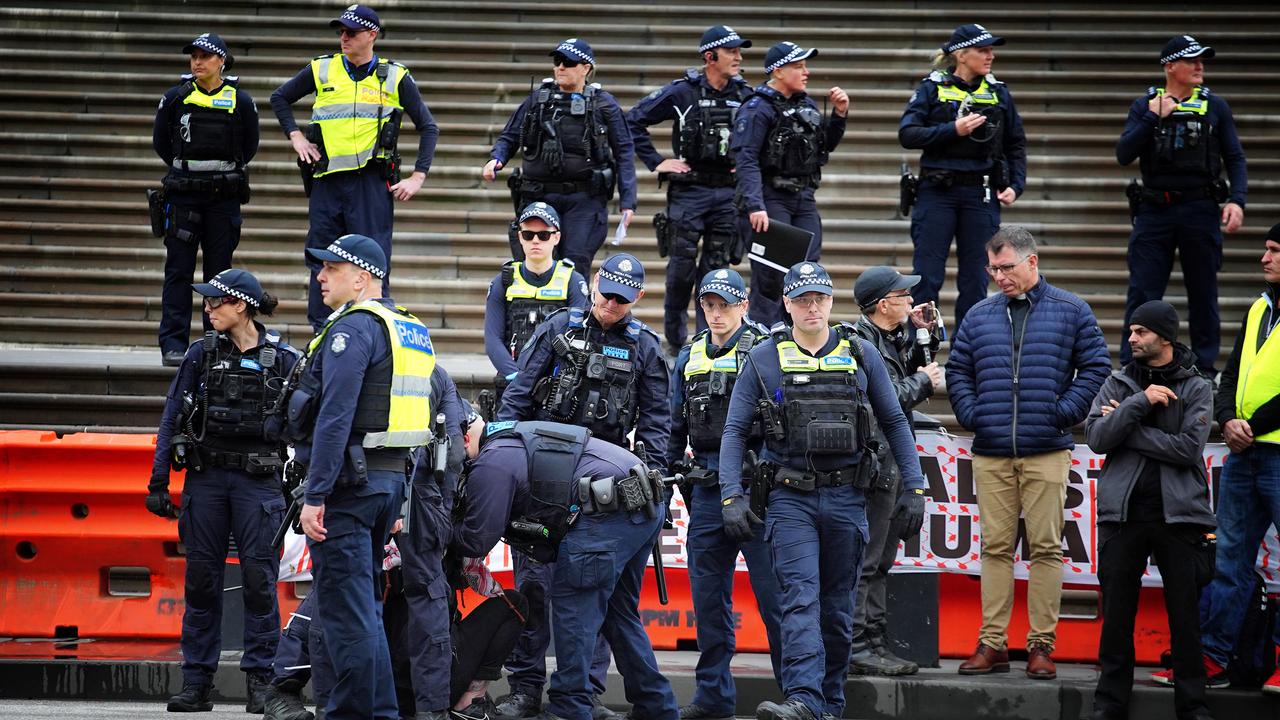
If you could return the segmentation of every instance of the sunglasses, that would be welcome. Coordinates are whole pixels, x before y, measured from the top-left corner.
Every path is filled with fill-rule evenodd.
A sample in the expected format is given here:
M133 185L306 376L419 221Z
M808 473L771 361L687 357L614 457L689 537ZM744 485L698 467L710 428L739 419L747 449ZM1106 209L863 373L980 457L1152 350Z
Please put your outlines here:
M568 69L575 68L582 64L582 62L577 60L573 60L561 55L553 56L553 67L558 66L562 66Z
M611 301L619 305L630 305L633 301L617 294L611 293L601 293L602 297L607 301Z
M224 304L236 302L236 298L229 296L224 296L220 297L205 297L203 301L204 306L209 309L216 309Z
M346 37L344 36L354 37L369 30L363 29L357 30L343 27L336 30L337 37Z
M530 241L537 240L543 242L549 241L558 231L548 230L541 230L537 231L527 230L520 230L519 233L521 238L526 241Z

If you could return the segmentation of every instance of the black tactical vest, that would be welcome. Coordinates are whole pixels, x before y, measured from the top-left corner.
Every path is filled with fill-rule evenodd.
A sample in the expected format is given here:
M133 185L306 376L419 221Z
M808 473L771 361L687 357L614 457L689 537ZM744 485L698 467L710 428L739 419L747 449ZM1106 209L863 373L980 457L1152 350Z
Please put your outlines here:
M762 173L767 178L775 177L792 178L816 184L821 176L821 168L826 158L823 118L818 110L806 102L807 96L800 93L787 100L776 94L765 94L766 98L778 113L777 121L767 137L761 164Z
M198 409L203 418L195 418L196 425L204 427L198 434L201 445L210 448L246 453L272 452L278 443L267 430L267 417L284 391L285 379L280 370L280 354L288 351L281 348L278 336L270 332L263 344L242 354L227 337L210 332L206 334L204 342L204 361L201 377L202 398Z
M171 128L172 142L176 160L183 161L218 160L243 164L242 150L243 146L241 120L238 106L235 112L185 103L186 98L198 91L193 82L187 80L179 91L174 108L174 121ZM227 85L234 87L234 82L226 81Z
M639 324L633 321L620 345L601 345L592 339L584 324L585 312L579 308L570 308L570 323L564 333L551 339L555 365L551 375L539 381L533 395L541 404L540 418L589 428L594 436L622 446L627 435L635 427L638 407L637 387L638 369L636 364Z
M564 181L588 179L592 171L612 167L614 160L608 138L608 128L597 108L599 85L589 84L582 93L564 93L552 80L546 80L532 97L521 129L520 142L524 160L523 171L526 176L535 179Z
M701 81L702 75L696 71L690 70L685 80L699 88L699 98L696 106L689 108L687 115L677 124L677 132L672 133L673 156L683 158L697 171L712 172L727 172L733 168L734 164L730 149L730 137L732 133L735 114L742 103L751 93L750 87L736 78L731 78L725 89L719 92L712 91Z

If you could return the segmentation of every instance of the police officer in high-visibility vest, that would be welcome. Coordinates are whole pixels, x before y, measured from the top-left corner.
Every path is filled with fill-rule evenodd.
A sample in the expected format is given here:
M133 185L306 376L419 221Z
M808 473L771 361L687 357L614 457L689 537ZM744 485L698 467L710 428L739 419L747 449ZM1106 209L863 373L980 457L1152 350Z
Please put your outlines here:
M629 225L637 204L637 193L633 143L623 113L614 96L592 81L597 64L592 47L582 38L568 38L549 53L553 62L553 77L546 78L521 103L507 123L490 152L490 159L482 169L482 177L491 183L519 151L523 159L522 166L508 179L517 211L533 201L543 201L556 208L562 220L564 236L559 256L571 259L582 273L590 272L594 255L604 243L607 231L607 204L618 190L622 225ZM513 246L512 252L518 260L520 248Z
M329 24L339 34L341 53L319 56L272 93L271 105L303 168L304 184L309 183L309 225L306 249L323 249L339 237L352 232L374 238L389 263L392 254L393 200L408 201L420 190L432 163L439 130L407 67L377 55L373 45L382 33L381 21L370 7L353 4ZM413 172L404 178L396 146L403 115L410 117L420 136ZM306 256L311 275L308 298L308 321L319 332L328 313L316 279L320 264ZM309 129L299 129L289 106L313 92L315 96ZM382 295L390 296L390 282L384 277Z
M326 647L336 678L325 712L330 720L398 716L389 654L381 619L380 584L383 550L404 498L409 449L428 443L432 415L431 380L436 360L427 327L406 311L380 295L379 288L387 273L387 260L375 239L360 235L345 235L324 248L308 250L312 260L323 265L318 277L323 298L335 312L308 347L307 365L288 397L288 437L296 443L298 461L307 465L305 501L299 518L313 557L314 587Z
M648 95L626 114L638 158L663 181L669 182L666 211L654 217L660 256L668 258L664 307L664 330L670 353L677 353L687 338L687 308L697 280L710 271L741 262L745 249L739 219L732 205L736 181L729 141L735 114L752 90L739 74L743 50L753 44L728 26L716 25L703 32L698 48L703 64L701 71L690 67L682 77ZM654 146L648 127L672 120L672 156L664 159ZM694 312L698 331L707 326L699 305Z
M213 328L202 341L191 345L171 385L160 422L146 506L155 515L178 518L178 533L186 548L185 597L181 637L183 690L168 700L170 712L211 711L210 693L220 657L224 578L229 536L234 533L242 578L244 605L244 650L241 661L248 687L247 712L261 713L278 639L279 619L276 592L278 557L270 542L284 515L284 499L280 490L279 432L269 418L300 355L258 321L260 315L271 315L279 301L264 292L256 277L241 269L227 269L193 288L202 298ZM180 510L173 506L168 490L170 467L186 470Z
M1204 61L1214 57L1215 51L1189 35L1178 35L1167 42L1159 55L1164 72L1164 87L1152 87L1131 105L1122 135L1116 145L1116 158L1122 166L1139 160L1143 183L1129 186L1132 229L1127 252L1129 283L1123 327L1127 333L1131 312L1148 301L1163 299L1176 253L1181 263L1188 301L1189 342L1201 371L1213 377L1220 349L1220 325L1217 278L1223 259L1223 230L1232 234L1242 226L1247 192L1246 160L1230 107L1224 99L1204 86ZM1131 358L1130 345L1121 337L1121 361L1126 364ZM1224 165L1229 183L1220 178Z
M555 260L553 254L561 240L560 219L555 209L547 203L538 201L526 206L518 217L518 240L524 252L524 261L509 260L489 285L485 313L485 350L497 373L495 380L495 407L500 405L503 391L518 370L517 363L521 350L532 336L535 328L552 313L564 307L589 308L590 298L585 279L568 259Z
M911 431L883 362L874 345L858 338L848 324L830 325L833 287L829 273L817 263L803 262L792 267L783 279L784 306L792 324L772 327L771 336L753 348L735 383L720 451L720 484L723 521L728 534L745 536L760 532L772 549L774 567L781 590L782 686L785 702L762 702L756 713L761 720L816 720L826 714L844 718L844 686L851 645L853 598L867 536L864 492L875 473L874 453L868 452L871 422L877 421L889 444L907 490L899 501L900 512L918 524L924 513L924 482ZM763 426L764 448L759 469L769 486L764 527L749 506L758 506L761 499L745 497L742 486L743 455L758 417Z
M993 35L979 24L960 25L934 56L934 69L916 88L899 123L898 138L904 148L922 150L917 195L912 213L913 273L922 277L912 296L921 303L938 302L953 237L957 248L957 297L954 319L957 328L970 307L986 296L987 284L985 244L1000 226L1001 206L1012 205L1025 188L1026 170L1025 133L1007 86L990 73L996 46L1005 44L1004 38Z
M844 135L850 97L839 87L832 87L827 93L834 110L831 116L825 118L806 91L808 82L807 58L817 55L818 49L805 49L787 41L772 46L764 58L764 69L769 78L739 110L730 145L735 157L737 181L737 202L755 232L766 232L771 218L815 233L804 257L816 262L821 256L822 226L814 194L821 180L821 170ZM751 318L767 327L782 319L781 295L782 273L762 263L751 261Z
M1223 370L1214 404L1215 414L1229 449L1218 487L1216 572L1214 579L1202 594L1201 613L1202 643L1209 686L1227 685L1226 674L1242 625L1245 610L1255 586L1254 566L1263 535L1280 527L1280 330L1280 223L1268 231L1261 261L1266 287L1246 313L1230 357ZM1265 693L1280 693L1280 669L1265 682L1262 688Z
M232 254L240 239L242 204L250 198L246 166L256 154L259 143L258 111L252 97L237 85L238 78L224 74L235 62L225 42L216 34L203 33L182 49L190 55L190 73L162 96L153 124L153 148L168 168L161 193L148 192L153 232L163 239L166 251L162 297L162 313L158 337L164 365L181 365L189 345L192 308L190 288L198 250L202 251L204 281L232 265ZM213 329L205 316L205 331Z
M678 353L671 377L672 430L667 452L668 467L685 465L686 446L693 452L681 489L688 515L687 547L691 595L697 620L698 661L695 670L696 686L691 703L680 708L681 720L731 720L736 707L736 687L729 666L735 651L735 618L733 600L737 556L743 553L759 613L766 630L775 677L780 677L780 631L779 588L773 569L771 551L760 536L738 537L727 533L720 510L719 451L731 395L740 367L753 346L768 336L768 330L747 320L748 292L740 273L727 267L707 273L699 286L698 301L709 326ZM748 442L749 449L759 454L762 435L753 430Z
M586 428L557 422L490 422L483 440L469 443L466 511L454 530L452 549L467 557L484 557L502 537L521 555L531 555L550 567L549 598L557 668L551 679L547 709L539 719L590 720L598 716L593 704L594 682L589 678L597 634L602 633L613 647L633 717L655 720L677 720L678 713L670 682L659 669L649 637L639 619L638 602L643 573L662 528L666 499L662 479L636 456L617 445L595 437Z

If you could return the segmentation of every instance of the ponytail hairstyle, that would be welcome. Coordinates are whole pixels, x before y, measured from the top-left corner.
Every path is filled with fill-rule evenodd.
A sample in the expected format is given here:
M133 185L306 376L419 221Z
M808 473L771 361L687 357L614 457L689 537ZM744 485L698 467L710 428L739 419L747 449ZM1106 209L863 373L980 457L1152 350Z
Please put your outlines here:
M259 301L259 305L256 307L249 303L245 303L246 309L251 320L259 315L267 316L271 316L277 308L279 303L279 299L263 291L263 294Z
M950 72L955 70L957 63L956 53L946 53L941 49L937 49L934 54L931 63L932 70L944 70Z

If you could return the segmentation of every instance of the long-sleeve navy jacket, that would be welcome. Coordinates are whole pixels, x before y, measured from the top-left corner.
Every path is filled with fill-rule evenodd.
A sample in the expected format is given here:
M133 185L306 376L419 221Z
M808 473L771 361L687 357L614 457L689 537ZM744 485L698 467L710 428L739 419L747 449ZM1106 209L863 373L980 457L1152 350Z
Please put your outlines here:
M429 173L439 136L439 128L421 95L418 87L411 74L407 70L401 77L398 86L398 94L405 113L413 122L419 134L419 146L413 171ZM273 110L286 136L299 129L290 106L306 96L316 92L315 82L310 65L306 65L293 77L275 90L270 99ZM370 63L359 67L352 67L347 59L343 57L343 66L354 81L363 79L376 69L379 58L375 54Z
M153 125L153 149L163 162L171 168L175 153L173 145L173 128L178 122L183 97L178 96L186 82L170 88L163 96L156 113ZM233 114L241 122L241 161L246 164L252 160L258 150L260 137L259 128L259 116L255 101L247 91L236 85L236 108ZM221 85L208 95L216 94L222 90ZM204 92L197 87L197 91Z
M658 335L629 314L606 330L600 327L593 314L586 311L585 328L592 341L604 345L623 345L634 341L636 348L634 366L639 376L636 383L637 417L634 434L634 441L644 443L652 467L662 467L666 457L671 418L669 402L669 380ZM535 384L541 379L552 374L556 358L552 349L552 339L566 331L570 322L570 311L562 310L553 314L539 326L519 357L517 374L504 392L497 419L520 421L540 419L539 408L532 395Z
M731 140L731 149L735 157L738 193L745 199L745 208L748 213L764 210L761 158L768 138L779 119L778 112L768 98L784 97L766 83L757 87L754 94L738 111ZM827 157L837 147L844 135L847 119L833 113L824 119L823 156L822 163L826 165ZM803 101L815 110L819 107L812 98L800 92Z
M505 532L511 518L521 516L527 508L531 497L528 474L529 468L526 448L520 438L498 438L486 443L470 466L467 477L467 509L463 519L454 526L451 551L460 553L462 557L483 557L495 546ZM567 485L586 475L597 478L626 476L630 468L640 463L639 459L626 450L601 439L590 438L574 473L563 479Z
M939 101L937 87L949 82L972 93L981 84L980 79L971 86L952 74L936 71L922 81L910 99L901 119L898 132L900 143L904 148L922 150L920 169L950 170L960 172L990 172L993 167L993 163L966 156L963 152L974 140L956 135L955 124L960 101ZM997 106L1002 112L1002 153L993 161L1005 163L1008 185L1019 196L1024 192L1026 181L1026 139L1021 119L1007 86L988 74L986 81L999 100Z
M485 315L485 350L498 375L505 378L518 371L517 360L513 358L509 344L510 338L506 333L506 290L502 282L502 272L491 281L487 292ZM567 307L589 308L590 304L589 291L584 277L575 270L570 277ZM545 272L540 274L533 273L521 262L520 272L525 281L535 287L543 287L549 282L555 270L555 264Z
M608 138L617 167L618 194L621 208L634 210L637 206L637 182L634 165L635 159L634 144L622 110L615 97L601 89L597 94L596 109L608 130ZM519 149L520 132L534 97L525 98L509 119L490 152L490 157L505 167Z
M707 81L705 74L690 70L690 75L676 80L645 97L626 113L627 122L635 147L635 154L651 172L665 159L656 149L647 128L663 122L675 120L683 114L688 113L691 119L696 114L703 88L711 99L725 98L732 108L747 87L747 83L739 76L731 77L723 89L717 90ZM696 83L690 79L696 77ZM678 131L673 126L673 133Z
M1203 188L1207 178L1193 173L1177 174L1153 174L1149 172L1150 156L1154 149L1154 135L1161 118L1149 109L1148 103L1153 93L1135 100L1130 108L1123 132L1116 145L1116 158L1120 165L1125 166L1140 158L1145 187L1161 190L1186 190ZM1230 184L1230 201L1244 208L1247 196L1247 182L1246 159L1235 125L1231 109L1224 99L1201 86L1201 93L1209 104L1206 117L1218 139L1221 162L1225 166Z
M739 369L739 377L733 388L725 430L720 449L720 488L723 501L742 493L741 474L742 460L746 450L746 441L759 402L765 392L773 402L781 399L782 374L775 340L771 337L752 348L746 366ZM856 374L856 382L867 395L880 428L887 439L902 476L904 488L923 489L925 485L910 424L904 414L891 379L875 346L852 335L850 341L859 343L862 359ZM849 456L838 458L829 455L779 456L766 445L761 458L779 465L799 470L828 471L855 464L861 456L862 448L851 449ZM828 342L814 357L820 357L834 350L841 337L833 327Z

